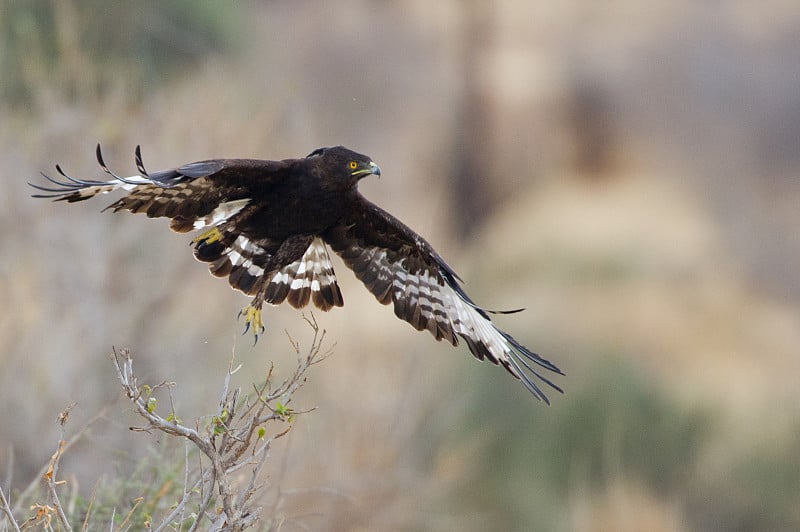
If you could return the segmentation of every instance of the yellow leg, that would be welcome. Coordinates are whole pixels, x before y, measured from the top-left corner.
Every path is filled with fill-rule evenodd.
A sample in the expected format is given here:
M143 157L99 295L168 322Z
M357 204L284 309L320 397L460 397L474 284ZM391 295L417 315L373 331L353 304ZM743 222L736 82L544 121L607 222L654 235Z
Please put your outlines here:
M246 334L252 325L255 340L254 345L258 340L258 335L266 330L265 329L262 318L262 313L261 308L257 308L251 305L249 305L241 310L238 317L244 317L245 323L245 328L244 333Z

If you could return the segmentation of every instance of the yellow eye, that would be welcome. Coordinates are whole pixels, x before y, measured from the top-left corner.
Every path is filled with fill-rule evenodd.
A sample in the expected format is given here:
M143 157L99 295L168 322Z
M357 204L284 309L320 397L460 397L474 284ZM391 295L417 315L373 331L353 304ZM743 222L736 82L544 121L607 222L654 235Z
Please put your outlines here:
M350 161L349 164L350 169L355 169L358 167L358 163L355 161Z

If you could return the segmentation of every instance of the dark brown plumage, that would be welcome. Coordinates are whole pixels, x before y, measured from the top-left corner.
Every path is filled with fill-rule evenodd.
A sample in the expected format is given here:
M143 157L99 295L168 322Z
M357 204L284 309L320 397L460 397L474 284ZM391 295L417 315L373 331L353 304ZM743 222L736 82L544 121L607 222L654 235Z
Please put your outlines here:
M62 179L43 176L56 186L30 185L45 193L35 195L74 203L122 188L129 193L106 208L115 211L125 210L153 217L170 217L170 227L177 232L204 230L193 241L195 258L208 264L213 276L227 277L232 287L254 297L242 312L248 328L252 326L256 335L263 330L261 310L264 303L277 305L285 301L299 309L311 302L324 311L344 304L326 245L330 246L382 304L393 304L395 314L415 327L457 346L459 336L465 340L474 356L502 365L540 399L549 402L534 377L558 391L563 391L542 374L542 369L564 375L559 368L521 345L491 322L488 311L477 306L464 291L455 272L424 239L395 218L364 198L357 190L358 181L368 175L380 175L380 169L370 158L340 146L315 150L305 158L276 161L241 159L217 159L192 163L173 169L150 173L145 170L138 146L135 158L139 176L121 177L109 171L97 146L97 159L104 171L113 177L108 182L72 178L55 166Z

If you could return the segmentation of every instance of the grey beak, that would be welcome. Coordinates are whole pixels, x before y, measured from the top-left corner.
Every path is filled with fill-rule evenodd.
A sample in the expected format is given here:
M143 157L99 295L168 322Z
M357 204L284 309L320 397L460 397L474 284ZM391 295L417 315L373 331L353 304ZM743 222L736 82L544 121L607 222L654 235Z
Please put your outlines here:
M380 177L381 173L381 169L380 168L376 163L370 161L370 165L371 173L379 177Z

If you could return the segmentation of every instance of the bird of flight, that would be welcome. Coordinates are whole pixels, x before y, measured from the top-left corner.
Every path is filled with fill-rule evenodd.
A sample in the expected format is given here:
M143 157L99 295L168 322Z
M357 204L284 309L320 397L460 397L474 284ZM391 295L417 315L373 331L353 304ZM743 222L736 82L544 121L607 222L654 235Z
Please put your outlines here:
M358 181L369 175L381 176L380 168L370 158L341 146L316 149L305 158L279 160L217 159L194 162L172 169L148 173L143 165L139 146L134 152L138 174L127 178L109 171L98 144L96 153L99 166L112 178L106 181L73 178L56 165L59 179L42 174L52 185L30 185L41 192L37 197L76 202L121 189L129 193L106 208L115 212L125 210L153 217L170 217L170 228L176 232L203 231L192 240L195 259L208 263L211 274L227 278L232 287L254 298L242 311L247 329L252 327L257 338L264 329L261 313L264 302L277 306L284 301L299 309L311 302L323 311L344 305L328 251L329 245L381 304L393 304L395 314L419 330L427 330L438 340L444 339L456 346L461 336L474 356L503 366L540 400L550 403L536 379L561 393L562 389L545 376L544 371L564 375L557 366L529 350L492 323L489 313L509 313L486 310L475 304L461 287L459 277L428 242L397 219L362 196L357 189Z

